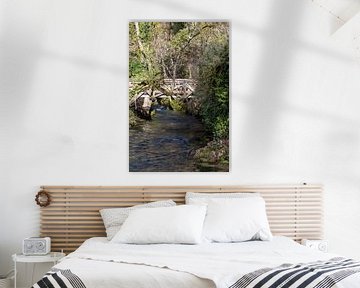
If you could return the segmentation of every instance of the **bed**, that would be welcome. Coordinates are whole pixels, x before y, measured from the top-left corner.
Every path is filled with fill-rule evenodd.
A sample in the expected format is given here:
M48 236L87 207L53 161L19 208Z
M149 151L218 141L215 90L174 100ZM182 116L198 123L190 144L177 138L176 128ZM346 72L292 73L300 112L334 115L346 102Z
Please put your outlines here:
M313 250L298 244L301 239L322 239L322 188L318 185L280 185L276 186L226 186L222 187L204 186L144 187L101 187L45 186L41 188L51 195L52 203L41 210L41 230L43 236L51 236L53 240L53 250L62 249L71 253L55 266L39 281L32 287L122 287L158 288L167 287L221 288L250 287L317 287L346 287L353 288L360 287L360 264L355 260ZM107 207L126 207L141 203L170 199L180 204L185 203L185 193L190 191L213 193L259 193L266 200L266 211L273 237L270 241L251 240L234 243L224 243L202 242L196 245L174 244L153 244L149 245L116 243L108 240L98 210Z

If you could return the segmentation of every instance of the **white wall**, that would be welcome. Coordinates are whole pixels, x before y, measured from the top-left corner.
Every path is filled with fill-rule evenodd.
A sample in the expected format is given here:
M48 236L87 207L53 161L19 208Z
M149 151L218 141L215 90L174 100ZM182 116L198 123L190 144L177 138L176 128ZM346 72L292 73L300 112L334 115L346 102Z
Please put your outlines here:
M262 184L312 182L325 184L325 231L331 251L359 258L360 226L360 112L360 66L358 61L336 48L329 37L331 30L331 14L323 13L309 1L267 0L196 0L151 0L114 1L88 0L67 1L61 0L9 0L0 2L0 81L2 142L0 220L0 273L5 273L11 266L10 254L19 251L23 237L38 235L39 210L34 201L34 196L41 184L117 185L190 184ZM128 173L127 71L127 24L129 19L230 19L232 26L231 173L183 173Z

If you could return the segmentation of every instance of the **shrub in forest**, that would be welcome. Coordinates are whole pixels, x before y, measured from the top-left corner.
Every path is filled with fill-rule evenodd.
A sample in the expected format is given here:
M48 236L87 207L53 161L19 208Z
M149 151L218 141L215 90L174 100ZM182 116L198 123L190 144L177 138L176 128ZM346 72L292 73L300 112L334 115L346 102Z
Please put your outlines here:
M219 163L224 163L222 164L228 163L229 159L229 144L227 140L214 140L210 142L204 147L200 148L196 150L194 157L198 162L199 163L212 163L210 164Z
M183 100L179 99L171 99L170 97L170 105L172 109L176 111L185 112L186 110L186 105Z
M132 127L136 126L139 120L138 119L138 118L135 113L132 109L129 109L129 126Z
M212 134L215 140L223 138L228 139L229 135L229 64L228 43L226 40L224 43L207 50L205 57L205 60L200 67L200 77L198 87L200 87L199 92L202 103L200 111L200 114L206 127Z

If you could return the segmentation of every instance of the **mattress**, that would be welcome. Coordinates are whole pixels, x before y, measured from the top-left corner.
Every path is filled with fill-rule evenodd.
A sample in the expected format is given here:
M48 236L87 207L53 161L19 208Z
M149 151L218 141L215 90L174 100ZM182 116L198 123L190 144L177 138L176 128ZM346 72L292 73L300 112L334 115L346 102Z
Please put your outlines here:
M305 263L311 263L312 267L317 267L324 264L334 267L331 259L339 259L337 255L316 251L301 245L285 237L274 237L273 241L251 241L239 243L206 243L198 245L181 245L169 244L147 245L113 244L109 242L104 238L92 238L88 240L74 252L70 254L54 267L56 271L70 271L80 279L83 285L78 287L117 287L126 288L131 287L150 288L177 287L209 288L216 287L220 288L239 287L279 287L277 286L246 286L237 285L241 279L247 279L257 271L274 274L271 269L280 266L288 274L279 274L276 279L271 279L275 284L281 275L288 275L292 264ZM360 281L359 264L348 259L338 261L350 261L350 273L332 285L318 287L341 287L355 288L360 287ZM294 266L296 273L291 276L299 275L299 271L309 271L308 267L301 267ZM293 287L307 287L311 288L316 286L298 286Z

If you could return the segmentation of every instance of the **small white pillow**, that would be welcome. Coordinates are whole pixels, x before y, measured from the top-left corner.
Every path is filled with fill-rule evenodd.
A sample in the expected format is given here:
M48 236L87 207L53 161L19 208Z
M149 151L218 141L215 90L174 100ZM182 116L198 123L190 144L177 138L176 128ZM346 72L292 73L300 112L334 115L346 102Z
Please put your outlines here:
M208 204L208 202L212 199L216 199L220 198L225 199L241 198L254 197L258 197L261 195L258 193L253 192L229 193L231 192L223 193L205 193L191 192L187 192L185 198L185 203L188 204Z
M272 240L272 235L269 226L266 213L265 202L262 197L246 197L248 198L226 199L212 199L208 201L207 213L204 224L203 232L203 236L206 241L215 242L240 242L254 239L265 240Z
M124 208L112 208L102 209L99 211L103 220L104 225L106 229L107 239L111 240L119 230L131 211L137 209L142 208L165 207L176 206L175 202L171 200L164 200L162 201L158 201L141 204L130 207Z
M206 213L206 205L179 205L181 206L146 209L139 209L131 211L131 212L119 231L110 242L117 243L142 244L149 244L166 243L170 244L174 243L181 244L197 244L201 242L202 229Z

